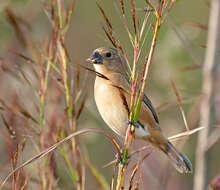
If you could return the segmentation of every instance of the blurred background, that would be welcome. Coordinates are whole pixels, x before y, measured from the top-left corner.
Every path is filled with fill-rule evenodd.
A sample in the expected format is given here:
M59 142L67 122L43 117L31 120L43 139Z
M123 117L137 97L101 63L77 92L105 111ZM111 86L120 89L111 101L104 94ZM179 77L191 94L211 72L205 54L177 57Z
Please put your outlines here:
M32 50L27 50L28 44L22 43L22 38L11 24L10 13L14 14L21 21L24 34L28 34L28 39L34 43L39 50L40 54L44 54L45 44L52 34L52 28L42 2L34 0L1 0L0 5L0 59L1 63L0 76L0 106L2 119L0 119L0 175L2 179L12 168L11 157L16 150L16 146L25 138L26 144L22 156L18 160L19 164L39 152L37 146L41 141L29 132L30 128L36 129L32 116L39 121L39 100L36 96L39 90L39 84L36 77L40 73L36 65L35 75L27 59L23 59L18 56L18 52L29 57L33 57ZM185 127L175 94L171 86L171 79L175 84L180 96L190 129L198 127L199 123L199 112L202 78L200 65L203 63L205 50L209 9L209 0L185 0L176 2L172 10L163 21L160 31L147 86L146 92L158 112L162 130L167 137L185 131ZM67 32L65 42L65 46L71 60L71 65L68 71L69 76L75 76L77 69L73 63L77 63L92 68L90 64L85 61L94 49L101 46L112 46L103 31L102 27L105 23L102 15L96 5L96 1L90 0L81 0L76 2ZM145 159L142 169L142 180L140 184L140 189L192 189L193 183L193 174L182 175L176 172L169 164L165 156L154 150L151 155ZM102 136L94 133L81 136L78 138L80 146L88 152L88 158L103 176L110 185L113 167L102 168L104 165L115 159L116 152L109 141ZM88 91L86 102L77 123L78 128L96 127L105 130L112 134L98 113L93 96L93 89L95 74L81 68L79 73L80 79L79 85ZM120 16L120 10L118 1L104 1L98 1L111 21L113 28L125 50L131 63L133 59L133 50L127 34L123 26ZM57 115L62 115L65 108L65 99L60 91L52 87L47 90L46 101L46 116L51 126L56 125L57 130L64 120L55 118L52 123L50 119L55 111ZM74 189L68 169L64 169L66 163L59 155L56 160L59 189ZM194 166L197 137L197 133L183 140L174 142L189 158ZM220 171L218 143L210 149L209 168L209 181L215 177ZM28 165L26 172L29 180L25 189L37 189L37 176L39 171L35 171L37 164ZM86 189L102 189L86 167ZM152 27L148 25L146 31L148 33L143 51L147 52L152 38ZM143 8L147 4L142 0L136 0L136 8ZM143 141L136 141L132 147L136 149L146 145ZM11 138L9 126L18 134L15 138ZM137 11L138 18L142 21L144 17L143 11ZM25 73L32 86L24 78L21 71ZM142 54L139 64L143 63L145 54ZM129 6L125 9L130 12L130 2L125 1ZM12 189L8 183L4 189ZM65 0L67 7L71 1ZM149 23L152 22L153 17L149 17ZM54 86L52 78L49 85ZM128 21L130 29L133 23ZM138 154L133 160L138 160ZM48 145L54 142L49 141ZM117 136L117 140L121 141Z

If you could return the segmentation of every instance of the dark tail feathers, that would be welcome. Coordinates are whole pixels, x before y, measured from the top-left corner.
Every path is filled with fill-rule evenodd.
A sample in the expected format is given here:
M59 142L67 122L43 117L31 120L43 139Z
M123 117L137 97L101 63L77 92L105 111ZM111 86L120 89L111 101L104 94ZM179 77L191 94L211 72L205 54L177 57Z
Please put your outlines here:
M176 169L181 173L191 173L192 171L192 165L191 163L185 155L181 153L169 142L168 143L168 151L166 153L171 161L171 162Z

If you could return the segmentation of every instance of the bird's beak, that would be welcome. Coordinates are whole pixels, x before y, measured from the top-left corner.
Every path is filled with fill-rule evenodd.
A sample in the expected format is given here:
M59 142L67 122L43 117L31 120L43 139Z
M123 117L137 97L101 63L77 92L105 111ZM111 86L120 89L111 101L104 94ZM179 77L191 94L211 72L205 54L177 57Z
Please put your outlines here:
M103 62L101 55L97 52L94 52L86 61L90 62L94 64L102 64Z

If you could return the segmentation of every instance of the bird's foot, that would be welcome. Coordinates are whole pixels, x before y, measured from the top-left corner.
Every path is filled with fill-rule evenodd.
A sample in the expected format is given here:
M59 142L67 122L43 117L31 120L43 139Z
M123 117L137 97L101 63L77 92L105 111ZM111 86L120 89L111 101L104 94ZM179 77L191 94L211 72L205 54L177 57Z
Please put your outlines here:
M127 124L130 125L134 125L134 121L132 120L128 120Z
M126 165L128 160L130 157L129 155L128 157L128 151L126 150L121 149L120 152L120 157L118 153L116 155L116 159L118 164L121 163L119 164Z

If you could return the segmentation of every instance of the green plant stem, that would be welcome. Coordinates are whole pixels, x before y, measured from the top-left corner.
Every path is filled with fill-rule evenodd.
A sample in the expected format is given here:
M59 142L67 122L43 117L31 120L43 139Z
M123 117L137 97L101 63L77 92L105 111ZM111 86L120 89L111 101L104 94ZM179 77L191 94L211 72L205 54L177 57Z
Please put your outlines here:
M123 179L123 175L121 174L123 174L125 169L123 164L119 164L118 167L118 177L117 181L116 190L121 190Z
M123 155L122 156L121 161L118 165L118 173L116 185L116 190L121 190L125 175L125 171L127 166L128 157L129 153L129 149L132 143L134 135L134 126L131 124L129 124L126 134L126 138L125 139Z
M45 116L45 97L48 85L48 78L51 66L51 61L48 60L47 63L45 74L43 73L43 69L41 71L40 91L40 106L41 104L40 113L40 123L41 129L44 129L46 127ZM46 189L47 185L46 177L46 173L44 169L41 170L42 174L41 176L42 182L42 188L45 189ZM42 148L44 148L44 138L43 133L41 133L40 142ZM41 163L43 168L45 167L46 159L43 159ZM43 65L41 66L43 67Z
M72 108L71 103L70 99L71 100L69 87L68 83L67 72L67 63L66 58L65 51L61 44L60 45L60 53L62 61L62 70L63 80L65 92L66 99L67 113L69 118L72 118Z
M71 165L71 163L68 157L66 152L61 148L58 148L58 151L62 154L67 165L71 174L73 182L76 183L77 183L79 176L78 177L77 173L75 173Z
M152 60L156 44L159 31L161 23L161 17L160 13L156 12L156 25L155 23L154 33L152 41L150 50L149 55L146 59L146 63L144 75L142 81L142 83L139 97L137 103L137 105L135 109L134 121L136 122L138 119L139 114L142 102L142 100L144 92L146 85L146 81L149 74L150 69L152 62Z

